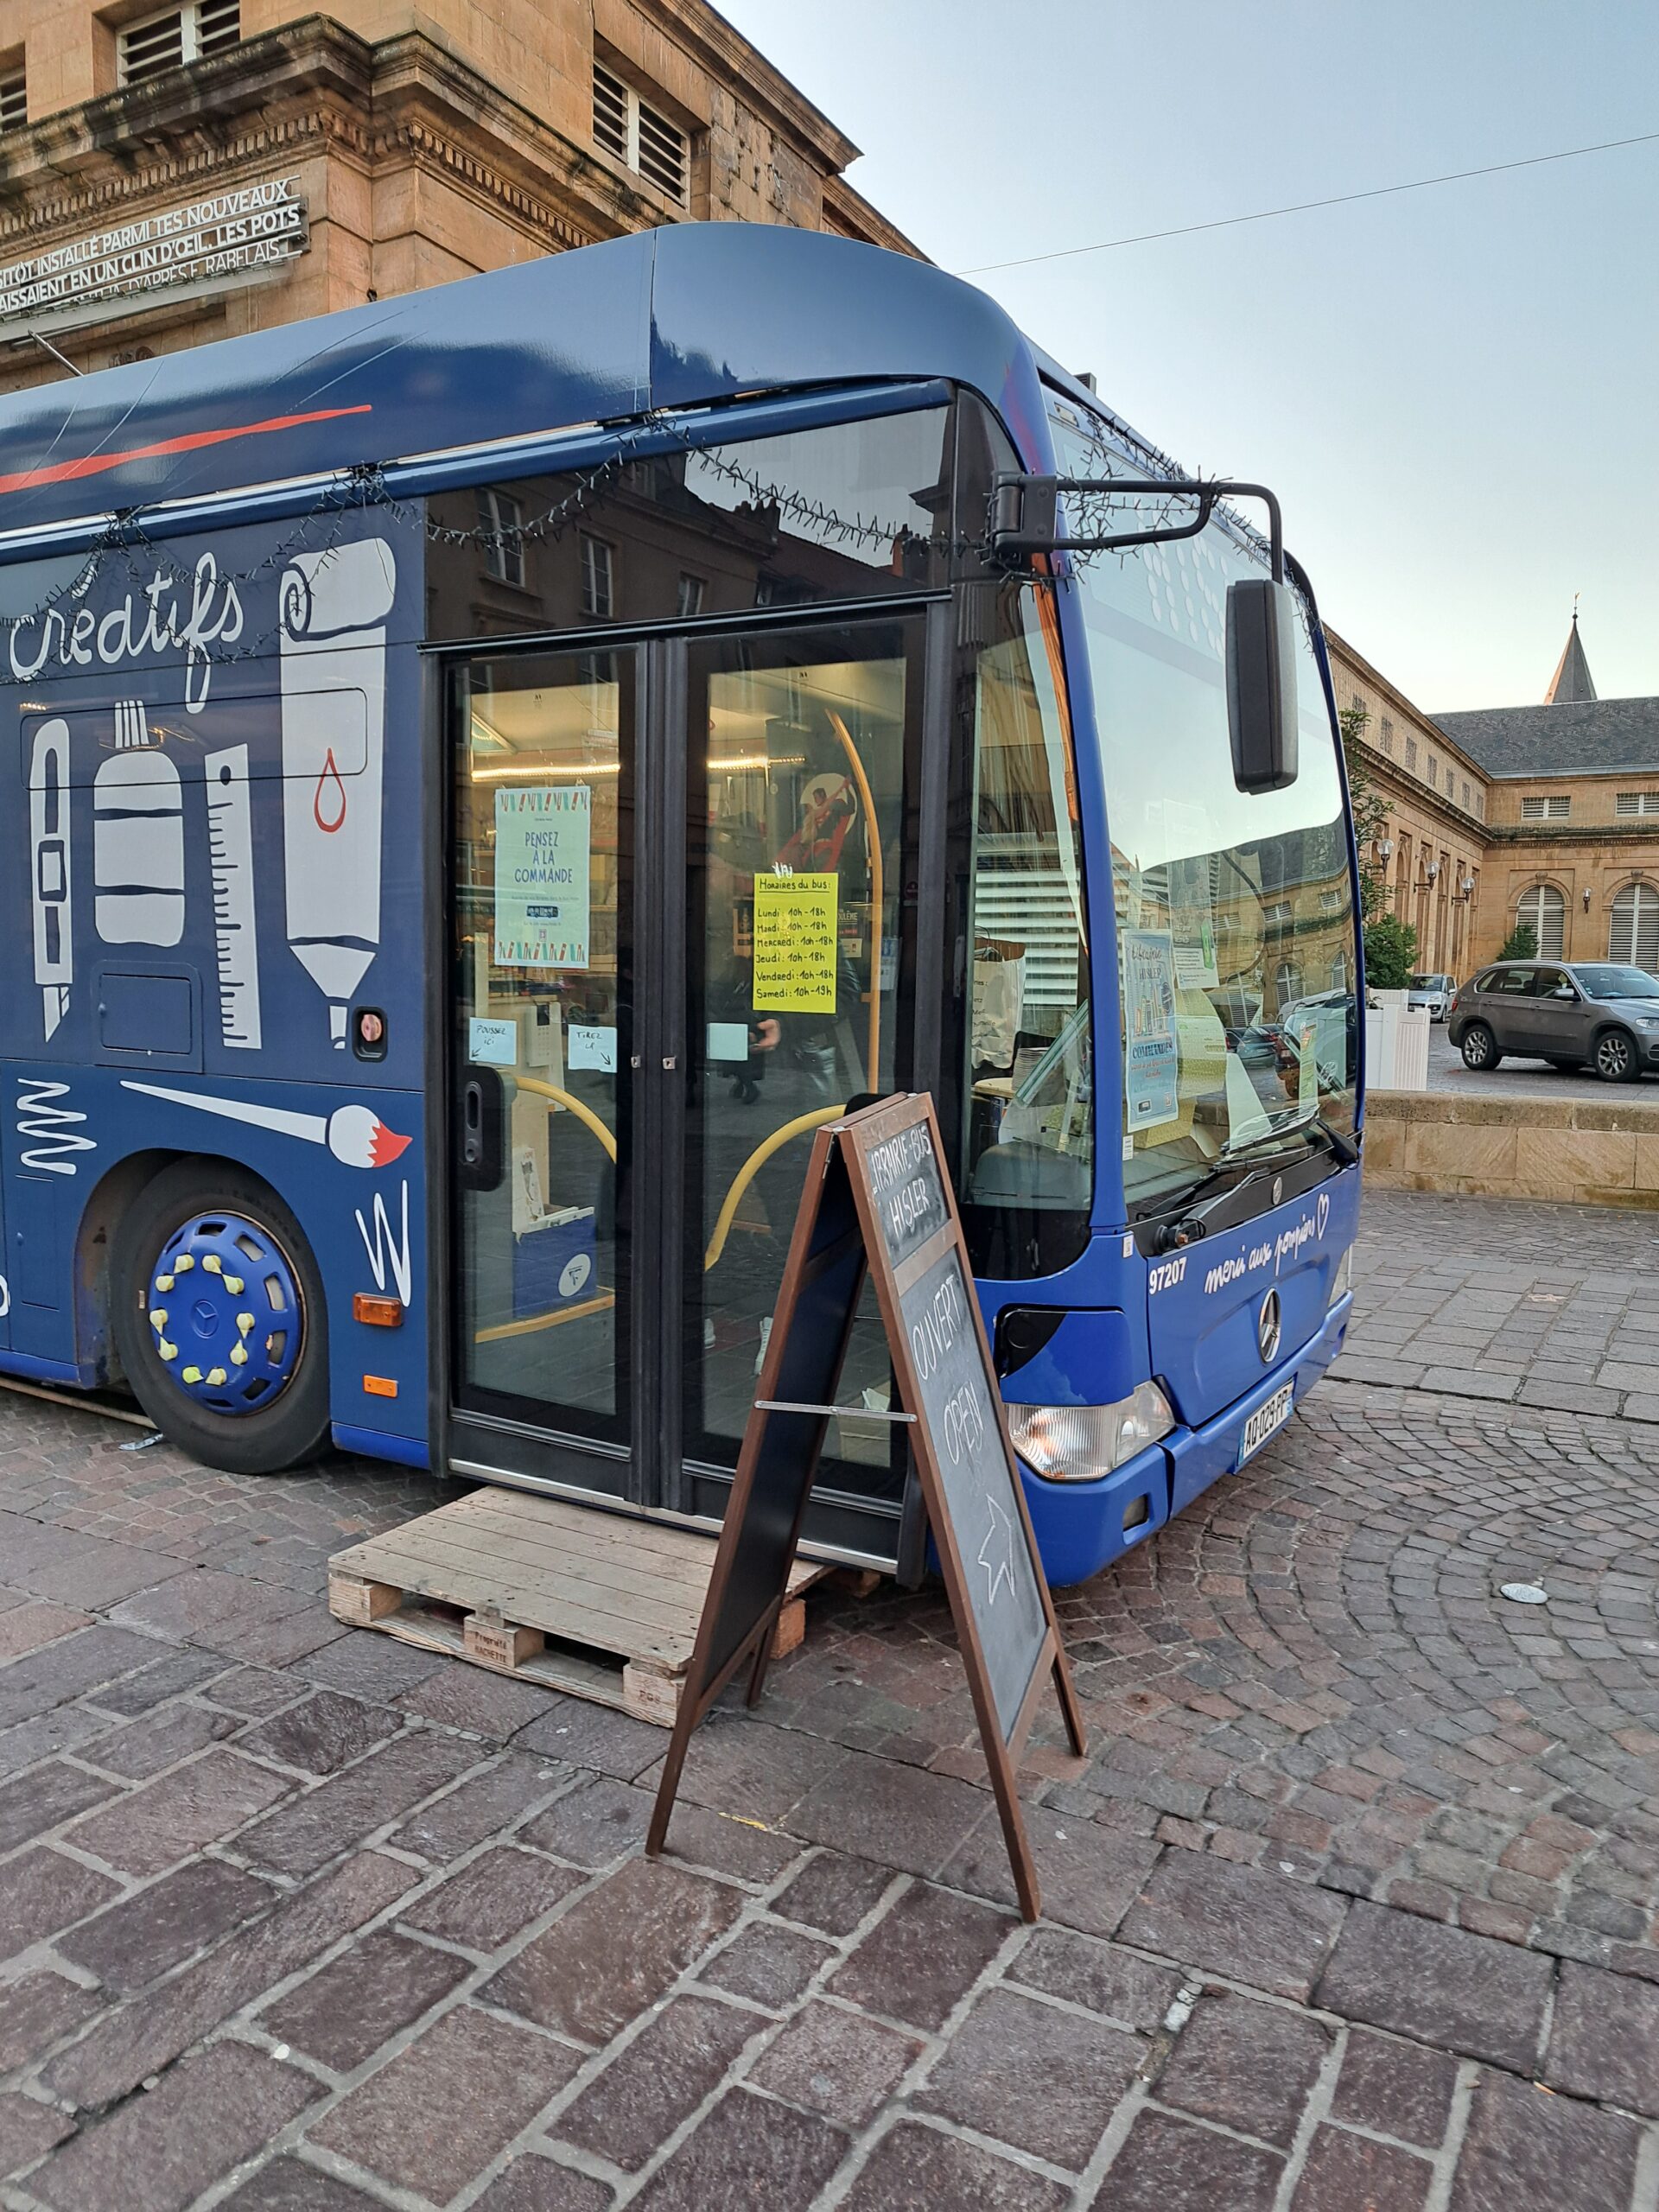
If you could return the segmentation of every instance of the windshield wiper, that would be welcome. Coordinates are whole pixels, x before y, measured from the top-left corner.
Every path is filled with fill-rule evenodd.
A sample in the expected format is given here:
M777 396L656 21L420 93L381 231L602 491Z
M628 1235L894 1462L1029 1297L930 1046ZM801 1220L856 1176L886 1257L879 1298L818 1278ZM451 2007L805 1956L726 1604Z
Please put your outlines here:
M1209 1215L1262 1174L1284 1163L1278 1154L1268 1154L1256 1160L1249 1170L1201 1207L1198 1202L1243 1160L1255 1146L1274 1137L1289 1140L1306 1130L1317 1130L1324 1138L1340 1166L1352 1166L1358 1158L1357 1147L1351 1138L1317 1113L1291 1128L1265 1132L1231 1154L1224 1150L1209 1169L1181 1196L1179 1217L1160 1223L1154 1243L1160 1253L1179 1249L1207 1234Z

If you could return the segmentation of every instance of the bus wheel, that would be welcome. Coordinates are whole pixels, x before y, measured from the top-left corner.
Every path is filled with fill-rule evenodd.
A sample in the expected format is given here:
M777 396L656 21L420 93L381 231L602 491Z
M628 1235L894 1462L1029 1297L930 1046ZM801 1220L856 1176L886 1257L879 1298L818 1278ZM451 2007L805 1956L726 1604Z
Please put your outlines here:
M116 1344L128 1380L144 1410L169 1440L208 1465L245 1475L281 1471L314 1458L330 1433L325 1300L317 1264L295 1218L265 1184L233 1166L179 1163L165 1170L135 1198L117 1228L111 1262L112 1320Z

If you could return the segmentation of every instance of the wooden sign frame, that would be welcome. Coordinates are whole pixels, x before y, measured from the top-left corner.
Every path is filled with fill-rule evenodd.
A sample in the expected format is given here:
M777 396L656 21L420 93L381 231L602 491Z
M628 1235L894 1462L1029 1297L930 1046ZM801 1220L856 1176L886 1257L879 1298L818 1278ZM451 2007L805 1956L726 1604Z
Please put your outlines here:
M715 1698L747 1663L750 1705L760 1698L785 1586L838 1386L865 1271L873 1275L893 1362L900 1406L886 1417L906 1424L928 1520L957 1631L1023 1917L1040 1916L1040 1891L1017 1793L1015 1767L1045 1688L1052 1681L1073 1752L1084 1753L1086 1735L1008 1431L932 1101L925 1093L886 1100L820 1129L816 1136L753 1406L747 1423L703 1611L649 1829L646 1855L660 1853L692 1732ZM914 1344L902 1309L906 1293L955 1256L1014 1509L994 1508L992 1518L1009 1521L1008 1544L1022 1543L1041 1618L1029 1679L1013 1712L1000 1719L992 1673L928 1404L921 1340ZM882 1214L872 1183L872 1157L912 1132L908 1147L923 1167L914 1212ZM1011 1548L1005 1565L1013 1597L1017 1564ZM1000 1573L987 1602L996 1602Z

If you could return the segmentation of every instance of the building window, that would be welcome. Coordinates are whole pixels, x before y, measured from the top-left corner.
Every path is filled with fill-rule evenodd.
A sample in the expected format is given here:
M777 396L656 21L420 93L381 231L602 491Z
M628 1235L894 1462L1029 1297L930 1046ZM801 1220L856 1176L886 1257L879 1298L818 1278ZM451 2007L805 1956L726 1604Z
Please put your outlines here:
M595 60L593 75L594 129L596 143L667 196L682 204L685 201L690 145L685 133L643 100L633 88Z
M1646 883L1639 882L1626 886L1615 896L1611 911L1608 957L1611 961L1639 966L1650 971L1659 971L1659 890Z
M1436 757L1431 752L1427 757L1427 779L1432 785L1437 783L1439 772Z
M173 68L223 51L239 41L239 0L187 0L187 4L143 18L121 29L118 37L118 75L123 87L139 84Z
M22 127L27 119L26 79L22 69L0 74L0 131Z
M525 580L524 547L522 536L523 510L520 502L512 495L491 487L480 487L478 493L479 531L485 534L485 574L495 580L523 589Z
M1446 770L1446 790L1448 797L1455 797L1456 788L1456 781L1453 768L1448 764Z
M613 549L607 542L585 533L581 534L582 613L588 617L609 620L613 613Z
M1394 750L1395 730L1392 720L1385 715L1380 720L1380 736L1382 747L1384 752L1391 755Z
M1471 793L1469 782L1465 779L1461 785L1461 803L1465 810L1471 810Z
M1414 772L1417 766L1417 756L1418 749L1416 741L1408 735L1406 744L1406 764L1408 770Z
M1521 803L1521 819L1525 820L1557 820L1568 818L1570 812L1570 797L1566 795L1551 795L1541 797L1523 797Z
M1659 814L1659 791L1616 793L1615 814L1621 817Z
M1558 960L1563 957L1565 902L1561 893L1553 886L1540 883L1529 889L1518 902L1516 921L1531 928L1536 940L1538 958Z
M706 580L683 571L679 576L676 613L682 619L690 619L700 615L702 610Z
M1293 918L1293 909L1290 900L1277 900L1262 905L1262 921L1268 925L1289 924Z

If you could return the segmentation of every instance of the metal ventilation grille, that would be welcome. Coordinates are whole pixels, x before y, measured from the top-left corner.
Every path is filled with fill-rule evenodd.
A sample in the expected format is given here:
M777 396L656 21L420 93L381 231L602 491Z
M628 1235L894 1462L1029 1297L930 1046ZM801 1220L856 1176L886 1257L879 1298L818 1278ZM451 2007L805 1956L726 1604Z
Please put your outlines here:
M177 67L224 50L239 41L239 0L193 0L193 3L134 23L121 31L119 41L119 76L124 87L142 83Z
M198 49L201 55L212 54L238 42L240 36L239 16L239 0L203 0L203 3L194 11L198 24Z
M629 96L627 87L596 62L594 68L594 139L602 149L626 162L629 160L630 137L629 120Z
M685 198L687 145L685 137L677 128L639 102L638 112L638 167L640 174L669 197L682 202Z
M644 101L634 90L597 61L594 67L594 132L596 143L665 195L683 204L686 199L690 143L684 132Z
M27 121L26 82L24 74L21 72L0 79L0 131L20 127Z

